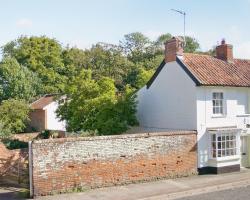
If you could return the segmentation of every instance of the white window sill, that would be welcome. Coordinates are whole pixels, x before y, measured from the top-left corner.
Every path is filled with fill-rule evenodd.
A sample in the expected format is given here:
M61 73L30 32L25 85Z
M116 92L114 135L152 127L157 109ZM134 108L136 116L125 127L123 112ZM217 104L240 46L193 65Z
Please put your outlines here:
M240 159L240 155L236 155L232 156L220 157L214 158L210 158L210 160L219 161L224 161L233 160Z
M236 115L236 117L250 117L250 114L238 114L240 115Z
M217 115L213 114L215 115L212 115L212 118L226 118L226 115L225 114L221 114Z

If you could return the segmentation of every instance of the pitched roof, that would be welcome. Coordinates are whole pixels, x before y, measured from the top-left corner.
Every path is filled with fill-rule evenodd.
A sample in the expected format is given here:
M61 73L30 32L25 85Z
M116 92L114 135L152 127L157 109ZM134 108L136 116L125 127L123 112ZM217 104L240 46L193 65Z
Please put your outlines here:
M238 59L234 59L233 62L227 62L209 55L203 55L197 54L185 53L182 61L187 68L195 77L199 81L200 85L229 86L246 87L250 87L250 60Z
M205 55L188 53L184 53L182 60L177 57L177 62L190 77L196 84L198 86L202 85L203 86L221 86L242 87L250 87L250 60L242 59L234 59L233 62L227 62L209 55ZM159 69L156 72L148 82L147 87L148 89L159 73ZM163 68L161 63L159 67L160 71Z
M42 109L46 106L53 102L56 95L52 94L48 95L46 95L37 100L30 105L31 109Z

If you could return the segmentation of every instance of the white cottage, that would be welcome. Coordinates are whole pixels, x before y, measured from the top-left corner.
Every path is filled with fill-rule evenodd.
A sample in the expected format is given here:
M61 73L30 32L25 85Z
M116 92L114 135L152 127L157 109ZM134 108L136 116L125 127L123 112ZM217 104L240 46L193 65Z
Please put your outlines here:
M232 45L226 44L224 39L220 45L216 47L216 56L186 53L183 53L183 41L179 38L175 37L165 43L165 58L158 68L153 76L145 86L138 91L138 117L142 127L149 128L180 130L197 130L198 154L198 169L200 173L208 173L206 172L219 173L237 171L242 167L250 167L250 60L240 59L233 58L233 52Z
M66 125L65 121L62 121L57 117L56 112L57 108L58 110L58 101L55 99L56 95L50 94L51 95L46 95L33 102L30 106L32 110L29 116L30 120L29 125L29 129L37 131L49 130L66 131Z

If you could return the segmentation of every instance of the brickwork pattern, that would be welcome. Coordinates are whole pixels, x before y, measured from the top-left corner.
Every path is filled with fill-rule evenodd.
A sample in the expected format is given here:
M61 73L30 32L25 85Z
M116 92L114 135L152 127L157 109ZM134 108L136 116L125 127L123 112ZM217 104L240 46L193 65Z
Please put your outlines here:
M196 136L196 132L168 132L166 133L134 134L130 135L109 136L105 136L81 138L63 138L59 139L35 141L32 143L33 175L33 192L34 196L53 194L68 191L74 188L91 188L115 185L161 178L167 178L184 176L196 173L197 167Z

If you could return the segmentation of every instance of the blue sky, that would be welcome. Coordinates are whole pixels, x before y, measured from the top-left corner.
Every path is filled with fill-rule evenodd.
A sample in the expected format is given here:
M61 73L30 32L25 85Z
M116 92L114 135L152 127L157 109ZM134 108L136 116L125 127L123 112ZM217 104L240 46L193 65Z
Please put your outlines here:
M181 35L183 32L183 21L181 16L169 10L173 8L187 11L187 34L196 38L200 43L203 51L209 49L223 38L229 43L233 44L235 57L250 58L250 0L35 0L0 0L0 24L1 28L0 37L0 45L2 46L7 42L16 38L21 35L45 35L56 38L64 45L78 46L80 48L89 48L93 43L100 42L117 43L122 39L124 34L137 31L142 32L152 39L155 39L160 34L168 32L174 35Z

